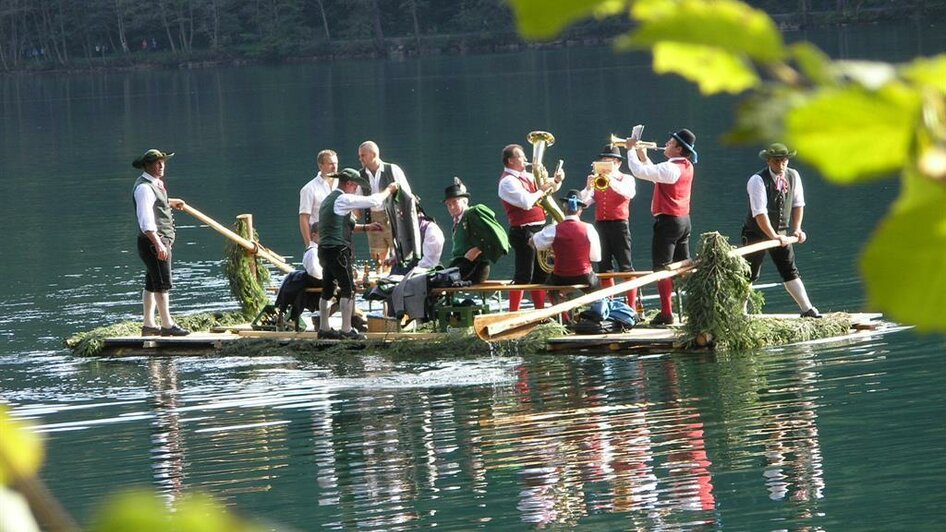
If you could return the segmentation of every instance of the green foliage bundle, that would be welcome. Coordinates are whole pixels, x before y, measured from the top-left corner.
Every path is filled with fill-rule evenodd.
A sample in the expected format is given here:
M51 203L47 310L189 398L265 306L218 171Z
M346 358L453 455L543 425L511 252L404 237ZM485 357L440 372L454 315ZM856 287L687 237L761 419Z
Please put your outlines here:
M265 289L271 283L271 277L262 260L257 255L247 253L245 249L228 239L225 248L226 261L224 271L227 276L232 294L240 304L246 319L252 319L256 317L265 305L269 304L269 297ZM250 235L248 225L244 219L237 219L233 229L236 233L249 240L258 241L258 234Z
M551 9L545 0L511 0L522 36L537 40L553 38L570 25L586 18L628 14L635 22L633 31L615 40L619 49L651 49L654 72L677 74L697 84L704 94L747 94L737 111L736 128L727 137L734 142L785 142L829 180L842 184L863 182L899 172L901 177L900 195L864 250L860 264L871 307L924 330L946 331L946 267L946 156L946 54L899 64L863 61L833 60L810 42L786 44L775 22L764 12L738 0L568 0Z
M142 324L140 320L122 322L74 334L65 340L65 345L77 356L96 356L101 352L106 338L124 336L140 336ZM247 322L243 312L220 313L216 312L209 312L176 317L175 321L181 326L192 331L207 331L215 327L241 324Z
M745 259L731 253L734 248L723 235L717 232L702 233L698 252L699 267L683 279L681 285L687 296L683 299L683 311L687 319L684 323L684 330L690 347L698 347L694 344L701 339L713 338L718 347L739 349L754 343L750 337L749 321L743 312L743 306L750 294L749 266Z
M744 314L743 305L752 292L749 280L749 267L744 258L732 254L734 248L725 237L716 232L702 234L698 255L699 261L697 269L682 281L681 287L686 291L683 307L686 318L684 325L684 345L689 348L701 348L710 346L720 351L742 351L776 345L781 345L843 335L849 333L852 323L849 315L841 313L830 314L821 319L751 317Z

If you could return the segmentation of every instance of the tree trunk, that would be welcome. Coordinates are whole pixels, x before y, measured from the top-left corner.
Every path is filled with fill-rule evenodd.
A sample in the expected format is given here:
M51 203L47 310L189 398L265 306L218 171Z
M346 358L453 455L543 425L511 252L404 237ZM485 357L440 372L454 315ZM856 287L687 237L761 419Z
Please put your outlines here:
M125 24L122 5L122 0L115 0L115 4L117 21L118 36L123 53L127 54L130 50L128 44L126 34Z
M166 10L165 5L163 1L159 1L158 3L161 20L163 26L164 26L167 38L172 50L172 55L177 55L177 48L173 37L170 29L170 25L167 18Z
M324 28L325 36L327 41L331 41L331 39L328 22L323 0L317 0L319 6Z
M373 21L373 25L375 41L375 47L378 55L382 57L386 56L386 52L384 42L384 37L381 22L381 14L378 2L378 0L368 0L371 14Z
M216 50L219 45L219 17L218 13L217 0L210 0L212 28L211 37L211 49Z
M416 47L416 51L419 55L421 51L420 31L419 22L417 14L417 0L409 0L412 14L414 30Z

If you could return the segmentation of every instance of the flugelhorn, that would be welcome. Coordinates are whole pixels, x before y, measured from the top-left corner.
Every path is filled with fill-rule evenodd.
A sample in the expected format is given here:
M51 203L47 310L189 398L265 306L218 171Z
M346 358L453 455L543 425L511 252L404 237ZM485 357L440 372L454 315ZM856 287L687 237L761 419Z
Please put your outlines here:
M635 149L644 149L663 150L665 146L658 146L655 142L645 141L638 141L636 145L635 144ZM626 143L626 139L617 136L611 133L610 140L610 144L627 149Z

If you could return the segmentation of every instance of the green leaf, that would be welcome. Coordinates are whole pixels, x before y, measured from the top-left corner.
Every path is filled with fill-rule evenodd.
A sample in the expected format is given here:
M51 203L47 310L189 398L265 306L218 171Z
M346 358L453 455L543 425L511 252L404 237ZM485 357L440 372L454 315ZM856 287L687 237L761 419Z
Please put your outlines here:
M919 85L930 86L946 94L946 54L942 54L931 58L917 58L911 63L905 66L903 70L903 75L908 79Z
M780 33L771 18L763 11L754 9L742 2L734 0L685 0L679 1L657 0L637 0L632 7L632 16L641 22L641 27L630 35L627 43L639 47L648 47L665 42L698 45L717 48L738 56L744 55L763 63L777 62L786 56L786 50Z
M593 15L599 18L620 13L625 10L627 4L625 0L508 0L513 9L519 32L524 38L531 40L549 40L554 38L563 30L571 24Z
M698 84L701 92L707 95L722 92L737 94L758 84L760 80L752 66L739 56L717 48L667 42L656 44L653 49L654 61L654 71L659 74L675 73Z
M190 494L176 501L173 513L154 494L141 490L123 492L111 497L99 511L94 525L91 530L95 532L121 532L133 530L137 532L164 532L170 530L178 532L213 532L223 530L236 532L261 529L256 524L240 520L231 515L223 506L205 494Z
M879 91L871 92L858 87L832 88L822 89L812 99L789 112L786 121L787 142L799 151L799 156L814 165L828 178L843 183L862 181L901 169L907 161L910 142L919 117L920 100L916 92L897 84L892 84Z
M725 142L758 144L760 139L767 139L775 141L784 139L784 118L788 111L804 102L805 98L799 91L782 86L773 85L749 94L738 106L736 112L736 123L732 131L728 132L724 138Z
M897 322L915 325L919 331L929 332L933 331L946 332L946 267L946 218L946 187L927 188L926 202L911 201L906 208L892 211L881 223L861 258L861 270L865 280L870 309L882 311Z
M808 42L795 43L791 47L791 52L800 71L807 77L809 81L816 85L829 85L834 84L834 80L831 74L831 58L814 45Z
M29 429L27 424L11 417L6 405L0 404L0 457L0 485L9 485L14 478L29 478L35 476L42 463L44 454L42 441L39 435Z

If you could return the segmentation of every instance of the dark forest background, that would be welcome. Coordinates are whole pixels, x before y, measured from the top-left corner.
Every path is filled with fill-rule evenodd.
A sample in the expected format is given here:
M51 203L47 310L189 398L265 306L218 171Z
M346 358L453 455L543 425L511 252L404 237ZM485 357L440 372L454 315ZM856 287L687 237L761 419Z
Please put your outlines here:
M188 67L226 63L330 59L334 57L373 57L423 54L485 52L514 49L526 45L516 33L511 11L505 0L0 0L0 72L142 67ZM946 16L946 0L760 0L747 2L771 14L785 30L817 25L877 22L893 18L921 20ZM626 16L587 22L571 27L553 46L601 43L631 27Z

